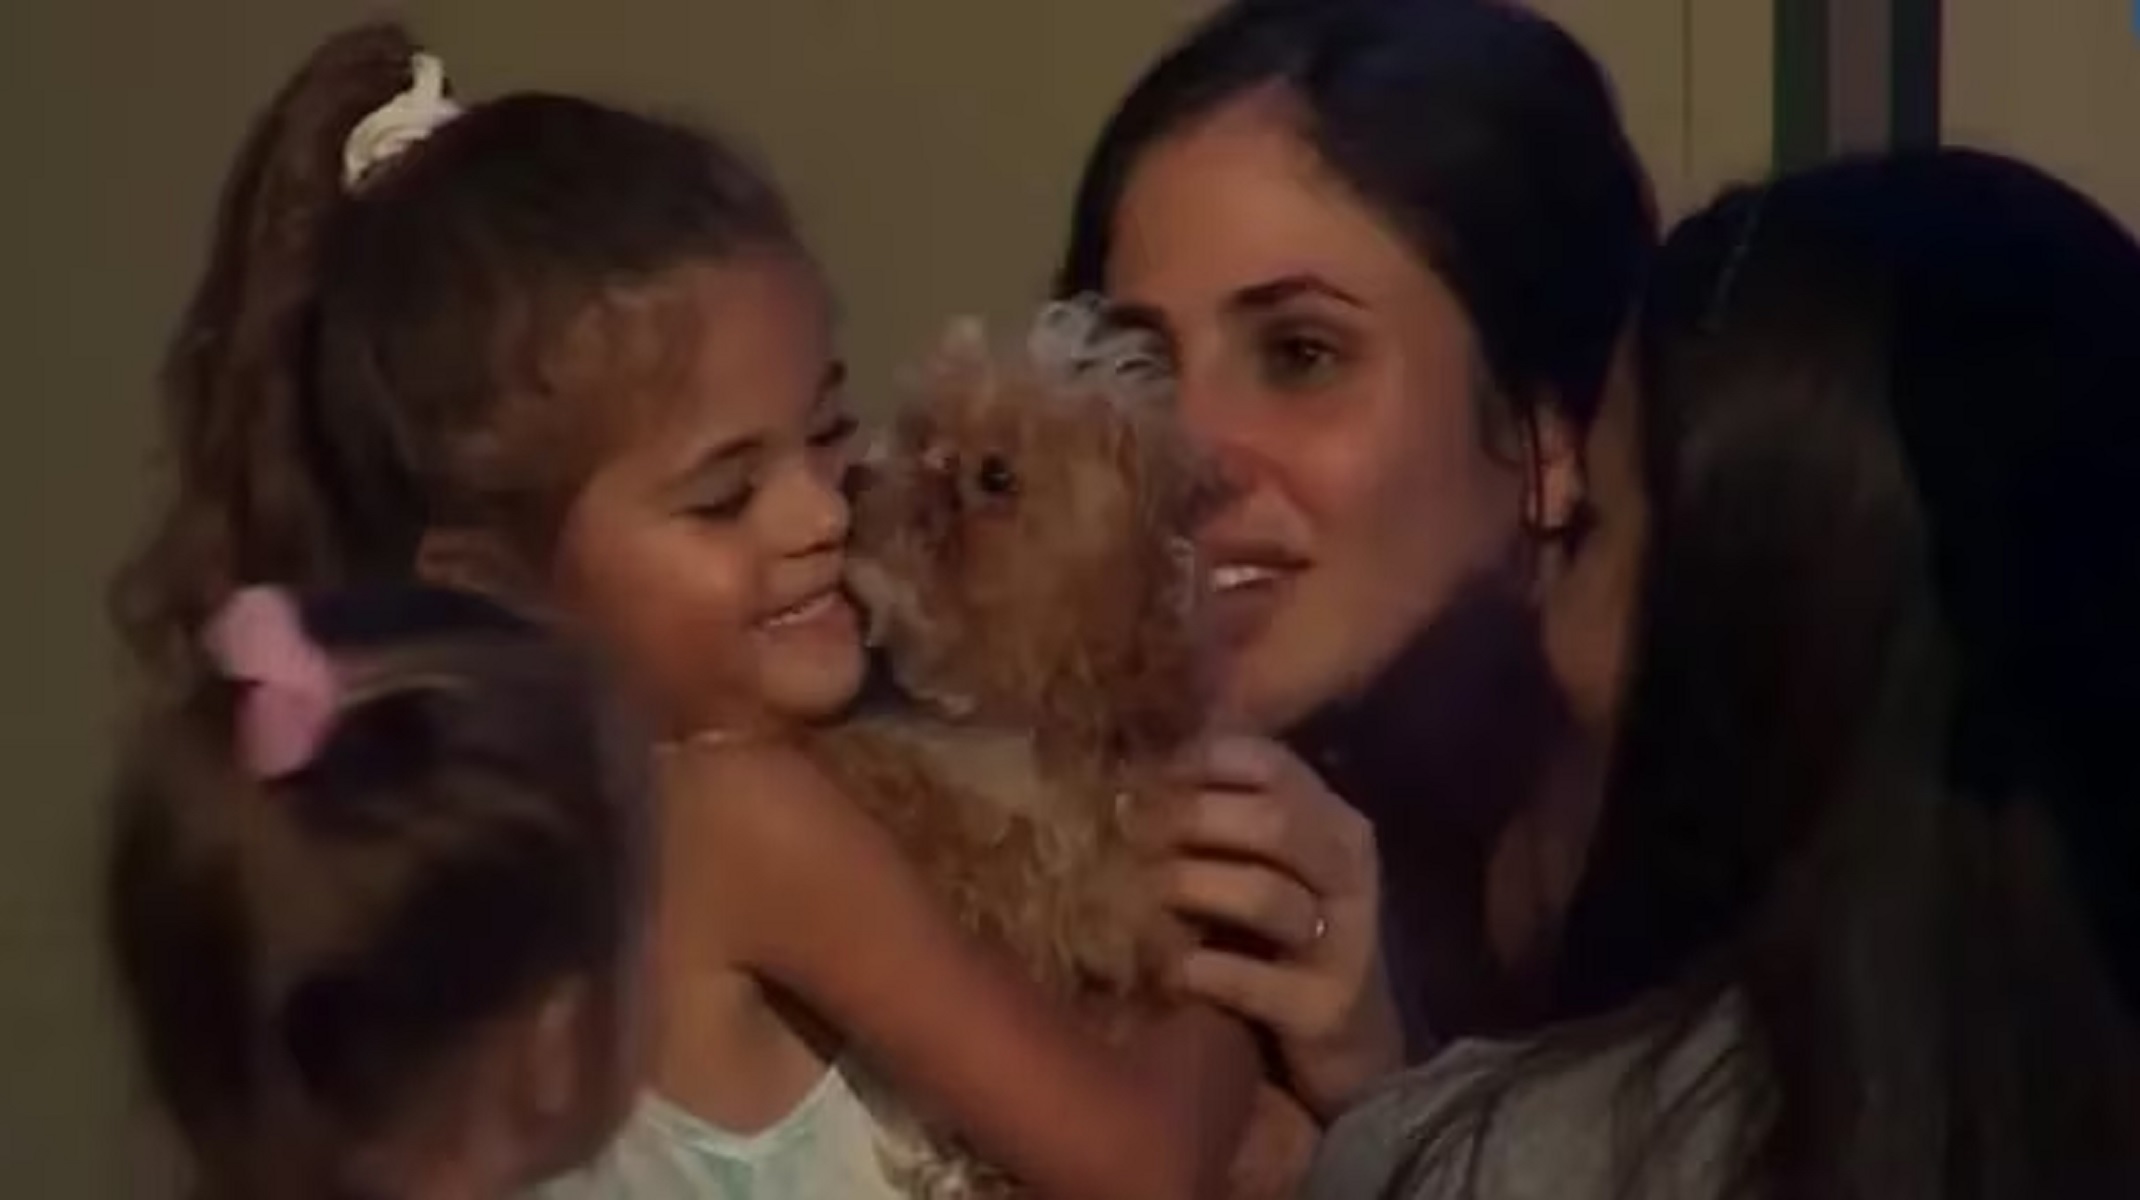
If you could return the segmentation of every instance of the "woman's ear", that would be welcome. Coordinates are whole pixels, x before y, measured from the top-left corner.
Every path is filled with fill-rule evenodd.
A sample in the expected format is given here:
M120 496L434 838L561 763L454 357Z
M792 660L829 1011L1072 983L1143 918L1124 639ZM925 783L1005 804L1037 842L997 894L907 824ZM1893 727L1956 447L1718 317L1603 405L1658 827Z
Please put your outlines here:
M1541 540L1558 543L1579 532L1582 514L1587 510L1588 486L1582 455L1583 435L1562 407L1555 403L1539 403L1521 423L1522 447L1527 480L1523 514L1526 527Z

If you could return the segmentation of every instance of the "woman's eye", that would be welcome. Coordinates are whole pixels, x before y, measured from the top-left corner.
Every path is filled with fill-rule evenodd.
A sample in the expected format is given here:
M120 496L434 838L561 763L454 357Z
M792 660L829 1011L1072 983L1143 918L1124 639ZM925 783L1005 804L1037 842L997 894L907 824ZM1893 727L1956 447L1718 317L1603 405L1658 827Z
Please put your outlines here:
M1285 332L1267 338L1262 348L1263 369L1268 381L1276 386L1292 388L1311 387L1327 382L1341 364L1341 353L1329 339L1309 334Z

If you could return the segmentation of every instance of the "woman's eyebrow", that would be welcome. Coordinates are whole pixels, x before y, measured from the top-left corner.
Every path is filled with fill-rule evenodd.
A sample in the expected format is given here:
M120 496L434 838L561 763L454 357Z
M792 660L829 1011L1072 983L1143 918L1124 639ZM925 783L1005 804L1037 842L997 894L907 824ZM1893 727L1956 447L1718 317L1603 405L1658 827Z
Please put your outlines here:
M1299 273L1239 288L1228 301L1228 308L1239 311L1265 311L1304 296L1321 296L1353 308L1366 308L1363 300L1319 275L1311 273Z

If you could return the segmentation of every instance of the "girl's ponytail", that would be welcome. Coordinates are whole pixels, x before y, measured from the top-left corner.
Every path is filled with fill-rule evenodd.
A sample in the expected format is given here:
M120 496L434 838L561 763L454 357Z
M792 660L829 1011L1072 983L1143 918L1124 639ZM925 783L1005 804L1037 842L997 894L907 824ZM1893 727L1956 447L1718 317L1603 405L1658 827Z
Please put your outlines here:
M120 572L113 597L117 621L130 649L152 676L192 666L194 638L211 609L235 586L254 579L324 587L349 575L320 464L311 360L323 245L349 198L343 175L345 145L357 124L409 86L416 43L402 27L382 23L355 29L326 42L280 93L249 134L224 187L208 262L168 353L160 385L170 494L149 538Z

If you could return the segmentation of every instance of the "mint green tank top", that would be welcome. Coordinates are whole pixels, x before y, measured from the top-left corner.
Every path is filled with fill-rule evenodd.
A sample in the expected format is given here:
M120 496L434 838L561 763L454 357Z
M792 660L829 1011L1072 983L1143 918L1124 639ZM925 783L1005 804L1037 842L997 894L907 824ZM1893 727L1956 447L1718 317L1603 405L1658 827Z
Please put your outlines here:
M590 1165L538 1188L531 1200L901 1200L881 1166L879 1126L844 1073L835 1066L785 1118L763 1131L743 1135L723 1130L651 1093L642 1098L616 1140Z

